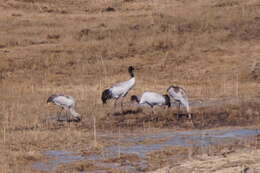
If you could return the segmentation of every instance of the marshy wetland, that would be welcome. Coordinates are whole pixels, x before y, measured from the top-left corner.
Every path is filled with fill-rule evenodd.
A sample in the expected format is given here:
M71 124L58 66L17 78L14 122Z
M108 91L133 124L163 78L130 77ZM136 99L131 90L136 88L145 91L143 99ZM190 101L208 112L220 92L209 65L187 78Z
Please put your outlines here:
M242 173L260 172L260 157L259 134L260 112L259 108L260 96L259 71L256 64L259 60L260 48L260 4L258 0L198 0L194 1L180 0L99 0L93 1L73 0L5 0L0 2L0 147L0 172L6 173L41 172L146 172L163 173L167 172L180 173L191 172ZM171 84L184 87L190 100L192 119L187 118L184 110L179 117L175 106L168 108L156 107L153 113L149 107L138 107L130 102L131 95L139 95L147 90L166 94L166 90ZM127 71L128 65L136 68L136 84L125 99L123 113L119 108L115 109L112 102L102 106L101 95L102 91L116 83L130 79ZM55 92L73 96L77 101L76 109L83 119L79 122L57 121L57 107L46 103L47 98Z
M172 163L181 163L184 158L192 157L192 156L199 147L203 155L204 154L208 154L210 148L228 146L234 146L238 144L247 144L251 142L255 142L256 138L260 133L260 129L230 129L225 129L198 130L188 131L184 131L178 132L174 131L156 132L151 133L144 132L140 133L119 134L117 144L109 145L103 148L101 153L86 154L82 153L76 153L58 150L49 150L42 153L47 159L47 160L40 162L33 163L33 169L49 172L51 172L56 169L60 170L62 166L78 164L76 170L86 172L104 172L108 171L127 172L145 172L159 165L153 164L156 160L164 165ZM159 152L172 152L171 154L161 157ZM116 135L106 134L101 135L113 139ZM218 155L225 154L222 150L215 151ZM236 151L229 149L232 151L226 150L227 153ZM181 153L175 152L179 150L183 152ZM85 166L83 165L89 165L89 167Z

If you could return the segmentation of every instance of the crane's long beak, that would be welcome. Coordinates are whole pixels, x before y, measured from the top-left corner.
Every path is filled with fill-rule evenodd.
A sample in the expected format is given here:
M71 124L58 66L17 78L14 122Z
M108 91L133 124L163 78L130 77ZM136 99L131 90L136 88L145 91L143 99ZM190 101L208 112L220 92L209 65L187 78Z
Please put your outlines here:
M141 69L140 67L135 67L135 71L137 71Z

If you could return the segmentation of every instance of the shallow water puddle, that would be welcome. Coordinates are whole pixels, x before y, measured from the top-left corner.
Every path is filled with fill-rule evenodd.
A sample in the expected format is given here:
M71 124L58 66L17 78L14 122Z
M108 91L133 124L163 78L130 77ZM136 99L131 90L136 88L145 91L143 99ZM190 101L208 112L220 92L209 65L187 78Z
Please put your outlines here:
M33 165L33 168L35 168L39 170L44 171L51 172L53 169L62 164L71 163L77 161L84 160L85 158L75 153L71 152L56 150L52 150L44 152L44 155L51 158L52 159L45 163L43 162L38 162Z
M260 129L238 129L234 130L199 130L180 132L167 132L131 138L122 139L122 142L138 142L147 140L152 139L160 139L167 138L167 141L157 144L149 144L147 145L143 144L139 144L131 146L115 146L107 147L106 150L111 152L116 150L122 154L135 154L141 157L145 157L146 154L150 152L163 149L164 147L173 146L180 146L184 147L195 146L206 146L210 145L219 144L223 142L227 143L232 139L236 140L240 139L240 140L248 137L253 136L260 134Z
M129 146L110 146L105 148L105 156L97 155L93 155L83 156L79 154L71 152L63 151L57 151L53 150L42 153L51 159L46 162L38 162L33 165L33 168L43 171L50 172L55 168L60 165L74 162L84 160L94 160L96 166L104 168L115 168L120 169L127 170L131 172L137 172L136 168L131 165L139 165L136 167L145 169L148 164L144 159L146 155L151 152L161 150L166 147L171 146L180 146L184 147L197 146L205 146L224 143L225 144L229 142L234 142L234 140L241 140L260 134L260 129L236 129L226 130L220 129L222 130L197 130L181 132L163 132L154 134L138 135L140 136L129 135L120 139L120 144L132 144ZM144 160L138 163L134 163L127 165L122 166L122 165L115 163L104 163L103 160L105 159L114 158L120 154L127 154L125 155L134 154L140 158ZM158 143L140 144L144 141L151 140L157 141L162 139L164 140Z

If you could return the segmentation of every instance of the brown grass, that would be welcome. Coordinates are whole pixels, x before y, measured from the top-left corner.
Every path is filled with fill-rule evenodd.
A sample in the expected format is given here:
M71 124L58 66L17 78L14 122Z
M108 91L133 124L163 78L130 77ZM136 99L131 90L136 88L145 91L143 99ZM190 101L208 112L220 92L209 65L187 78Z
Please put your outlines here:
M100 97L101 91L115 83L128 78L127 67L131 65L137 67L137 83L135 87L128 95L139 94L144 91L149 90L164 93L167 87L172 84L184 86L187 90L190 98L197 99L228 97L246 97L257 96L260 92L258 82L253 80L250 75L251 66L258 58L260 51L259 41L260 15L259 2L255 0L250 1L236 0L224 1L226 0L171 1L167 0L159 1L114 0L78 1L67 0L63 1L44 0L13 0L9 1L1 1L0 8L0 109L0 150L2 154L0 158L1 172L30 172L30 164L32 160L40 159L40 152L49 149L60 149L79 150L93 144L93 116L97 116L97 131L110 127L114 131L118 131L118 126L131 128L166 127L176 126L192 128L189 121L183 120L176 122L173 111L158 110L157 117L159 121L154 123L149 120L149 110L120 117L111 115L114 111L111 106L102 107ZM195 128L204 128L225 125L246 125L258 122L258 115L251 114L248 119L244 109L240 107L229 107L222 110L202 110L195 112L196 116L194 120ZM57 107L46 105L46 98L52 93L63 93L74 96L78 102L77 109L83 116L83 121L77 124L73 123L61 123L44 121L56 114ZM218 113L228 112L228 124L223 123L218 118ZM248 105L248 109L258 112L257 105ZM106 145L105 140L97 139L97 145ZM105 11L109 7L113 7L115 11ZM144 120L149 121L143 125Z
M157 164L152 165L158 168L165 167L162 169L158 169L155 171L150 171L153 173L174 172L178 173L195 172L212 172L225 173L232 172L230 173L241 172L259 172L259 137L255 137L247 140L238 141L233 145L227 145L223 144L205 147L193 147L188 149L186 148L169 148L163 151L151 153L149 158ZM173 151L174 155L171 160L166 156ZM161 165L159 165L156 156L162 156L161 161Z

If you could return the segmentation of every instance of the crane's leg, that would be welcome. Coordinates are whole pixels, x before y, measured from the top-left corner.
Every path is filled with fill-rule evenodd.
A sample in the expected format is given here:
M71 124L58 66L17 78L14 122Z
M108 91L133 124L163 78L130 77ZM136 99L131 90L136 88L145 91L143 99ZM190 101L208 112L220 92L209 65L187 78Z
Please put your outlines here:
M144 103L148 105L152 108L152 115L156 114L155 113L154 109L154 105L151 104L147 102ZM151 118L151 113L150 116Z
M123 107L123 103L124 97L122 97L121 100L121 108L122 114L124 112Z
M66 109L66 115L67 121L70 121L72 116L73 116L69 110L70 108L71 107L67 108Z
M188 114L188 118L191 119L192 117L190 110L190 109L189 105L186 105L186 109Z
M116 98L114 102L114 112L118 111L117 110L117 104L118 98Z
M152 122L154 120L155 112L154 107L156 107L150 104L149 105L151 106L152 110L152 114L150 114L150 118Z
M116 109L117 104L117 100L119 99L115 99L114 104L114 109Z
M65 114L67 122L68 120L69 122L68 110L66 108Z
M153 116L155 114L155 110L154 107L156 106L152 106L152 112Z
M182 100L181 102L183 106L185 106L188 116L189 119L191 119L191 116L189 104L188 100Z
M188 103L184 106L186 106L187 114L188 112L188 117L191 122L192 127L194 127L194 125L191 112L190 113L190 108Z
M60 121L61 113L62 113L64 109L63 106L60 110L60 111L57 112L58 117L58 121Z
M178 106L177 111L177 118L179 121L180 116L181 104L182 103L178 102L177 101L178 105L177 108Z

